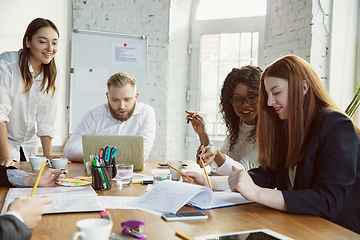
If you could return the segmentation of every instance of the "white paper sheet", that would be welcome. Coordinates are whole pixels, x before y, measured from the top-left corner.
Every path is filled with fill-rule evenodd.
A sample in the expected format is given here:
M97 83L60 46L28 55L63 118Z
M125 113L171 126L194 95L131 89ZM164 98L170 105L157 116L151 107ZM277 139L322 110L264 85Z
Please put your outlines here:
M37 188L33 198L45 196L49 196L53 198L53 203L43 206L44 214L58 213L75 212L85 212L100 211L104 211L105 209L99 202L96 196L97 194L90 185L83 187L70 187L72 188L63 187L41 188ZM15 198L23 196L30 196L33 188L9 188L1 213L5 213L6 212L10 203L15 200Z
M211 201L213 192L210 188L197 185L189 184L180 182L170 181L164 181L158 184L157 184L144 194L129 204L129 206L134 207L138 209L147 209L165 213L175 213L190 200L198 205L198 206L205 207L209 205Z

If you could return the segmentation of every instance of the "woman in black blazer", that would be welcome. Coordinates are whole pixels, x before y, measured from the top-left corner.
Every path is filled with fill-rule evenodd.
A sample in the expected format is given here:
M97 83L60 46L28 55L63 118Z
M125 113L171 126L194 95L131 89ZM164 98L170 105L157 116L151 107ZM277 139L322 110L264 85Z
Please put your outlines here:
M295 56L286 56L271 64L265 69L261 77L260 106L258 127L259 161L262 167L248 171L234 169L229 178L229 184L232 191L238 191L248 200L257 202L288 213L317 215L358 233L360 233L360 165L359 129L346 114L341 111L334 103L312 67L304 60Z

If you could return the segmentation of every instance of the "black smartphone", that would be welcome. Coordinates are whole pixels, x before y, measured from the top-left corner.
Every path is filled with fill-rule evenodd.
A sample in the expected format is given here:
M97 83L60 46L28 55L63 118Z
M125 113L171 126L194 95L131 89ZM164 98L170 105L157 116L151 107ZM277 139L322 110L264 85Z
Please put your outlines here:
M163 214L162 217L164 219L167 221L171 221L186 220L204 219L207 219L208 217L207 215L201 212L179 212L181 213L172 214L174 213Z
M167 168L168 167L168 163L158 163L158 166L161 168ZM182 163L182 167L187 167L188 165L186 163Z

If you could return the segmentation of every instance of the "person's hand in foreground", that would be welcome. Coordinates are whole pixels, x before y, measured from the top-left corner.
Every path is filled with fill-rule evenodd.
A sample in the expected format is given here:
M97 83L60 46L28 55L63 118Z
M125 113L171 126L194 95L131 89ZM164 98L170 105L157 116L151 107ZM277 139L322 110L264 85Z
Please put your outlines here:
M30 229L35 227L40 220L41 220L41 216L43 215L43 207L45 204L49 204L53 202L53 200L51 197L29 198L31 197L20 197L16 199L8 206L8 211L14 211L20 214L21 217L23 218L24 222Z
M48 169L44 170L41 176L38 186L41 187L55 187L60 185L64 181L65 175L63 174L64 170L52 169ZM26 177L24 181L24 186L29 187L34 186L38 173L34 173Z
M230 188L233 192L239 192L245 199L249 201L253 201L264 205L269 207L283 211L287 212L287 207L283 196L281 190L266 188L262 188L256 185L246 170L242 169L240 170L233 166L232 168L233 172L230 173L228 181Z
M203 173L195 172L191 172L189 171L182 174L183 183L184 182L194 184L205 186L208 186L208 183L206 178L204 174ZM184 176L186 176L190 177L194 180L192 181Z
M261 188L256 185L255 185L253 181L247 171L243 169L240 170L233 166L232 168L233 172L231 172L229 176L228 181L231 191L235 192L239 192L244 198L250 201L254 201L257 194L260 189Z
M6 167L13 166L15 165L15 162L11 159L4 159L0 161L0 165L2 165Z

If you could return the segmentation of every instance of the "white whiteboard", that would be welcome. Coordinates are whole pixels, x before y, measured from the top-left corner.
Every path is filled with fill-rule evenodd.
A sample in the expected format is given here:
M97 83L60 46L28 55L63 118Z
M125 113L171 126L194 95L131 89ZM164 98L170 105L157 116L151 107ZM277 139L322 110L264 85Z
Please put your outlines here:
M70 84L69 109L69 134L73 133L77 123L87 111L100 105L107 102L106 96L107 88L106 82L112 74L119 72L126 72L134 76L137 82L137 92L140 93L138 101L147 104L147 38L143 36L138 36L126 35L115 33L80 30L75 29L72 34L71 51L71 71Z

